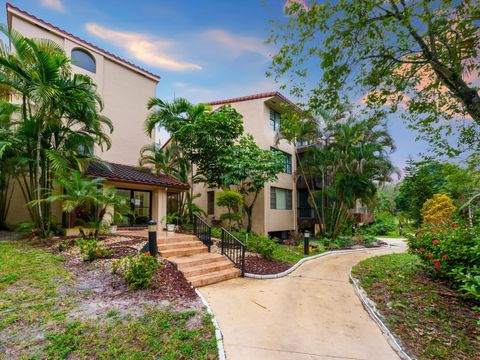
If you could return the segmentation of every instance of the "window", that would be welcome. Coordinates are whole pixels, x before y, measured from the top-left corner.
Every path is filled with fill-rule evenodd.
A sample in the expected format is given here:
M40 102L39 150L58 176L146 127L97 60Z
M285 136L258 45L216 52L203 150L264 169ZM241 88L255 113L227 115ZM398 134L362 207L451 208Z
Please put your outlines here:
M288 174L292 174L292 157L291 155L287 153L272 147L271 146L271 151L274 152L278 152L284 155L284 167L283 172Z
M84 50L77 48L72 50L71 54L72 62L73 65L77 66L93 73L96 73L96 63L94 57L89 53Z
M271 187L270 190L271 200L270 198L271 205L271 209L286 210L291 210L292 208L292 190L285 189L273 187Z
M280 114L277 112L271 109L270 110L270 119L269 123L272 130L277 131L279 131L280 125Z
M214 215L214 191L208 191L207 194L207 214L210 215Z

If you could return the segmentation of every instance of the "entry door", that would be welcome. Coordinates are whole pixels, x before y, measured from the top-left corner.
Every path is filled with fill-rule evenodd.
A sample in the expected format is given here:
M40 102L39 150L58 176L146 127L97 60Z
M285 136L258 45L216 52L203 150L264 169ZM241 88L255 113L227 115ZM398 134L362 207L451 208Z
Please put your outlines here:
M151 200L150 202L151 193L148 191L143 191L133 190L132 193L134 222L134 225L146 225L150 219L151 215Z
M131 211L131 215L128 216L128 222L119 225L128 226L143 226L147 224L151 217L151 192L149 191L134 190L128 189L117 189L117 193L123 197L125 204L129 203Z

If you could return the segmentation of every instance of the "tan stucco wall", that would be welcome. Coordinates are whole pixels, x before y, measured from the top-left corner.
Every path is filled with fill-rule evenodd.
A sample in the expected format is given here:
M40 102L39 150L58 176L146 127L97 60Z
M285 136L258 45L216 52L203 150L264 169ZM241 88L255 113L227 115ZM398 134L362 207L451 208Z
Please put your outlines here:
M81 68L72 63L72 72L89 75L97 86L97 90L103 100L104 106L102 113L112 121L114 126L114 131L111 136L112 146L107 152L97 148L95 154L108 161L130 165L137 165L141 147L154 141L147 136L144 130L144 122L148 114L147 103L150 98L155 96L157 81L143 75L104 56L100 53L84 46L80 43L73 41L69 38L60 36L17 16L13 15L11 27L26 37L43 38L49 39L55 42L65 49L65 53L69 56L73 48L80 48L87 51L96 59L96 73L92 73Z
M102 113L113 122L114 131L111 135L112 145L111 150L103 151L99 148L94 149L97 156L107 161L130 165L137 165L141 147L156 140L148 137L144 130L144 122L148 114L147 105L149 98L155 96L157 81L143 75L106 57L100 53L68 38L54 33L29 21L12 14L11 19L11 28L27 37L49 39L63 47L68 57L74 48L81 48L88 51L96 60L96 73L92 73L72 64L72 71L76 73L85 74L92 77L103 100L104 108ZM15 224L20 222L29 221L28 213L25 208L24 201L19 189L15 188L11 209L7 219L8 223Z
M297 196L293 174L280 173L277 182L266 185L263 191L260 193L253 211L253 231L260 234L265 235L269 232L294 230L296 227L296 198ZM272 147L276 147L292 156L292 162L293 172L295 171L296 165L295 161L294 146L283 140L277 145L275 143L275 132L270 128L269 124L270 106L280 112L282 108L278 107L279 100L275 98L273 99L264 98L260 99L231 103L231 105L240 113L243 115L245 133L253 136L257 144L262 148L268 150ZM270 186L292 190L292 210L274 210L270 209ZM200 193L201 195L196 202L202 209L207 210L207 191L213 189L209 189L203 184L196 184L194 187L194 194ZM219 218L224 209L215 205L215 220ZM213 107L218 108L220 104ZM271 102L276 100L276 104Z

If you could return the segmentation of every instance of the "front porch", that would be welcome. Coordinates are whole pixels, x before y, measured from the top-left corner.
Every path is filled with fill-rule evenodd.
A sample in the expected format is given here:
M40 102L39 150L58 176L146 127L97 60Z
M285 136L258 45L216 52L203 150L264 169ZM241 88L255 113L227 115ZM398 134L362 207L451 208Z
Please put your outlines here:
M88 169L87 174L91 176L98 177L105 179L104 185L114 187L121 196L123 196L125 204L130 207L131 212L123 221L116 224L121 230L122 227L138 229L139 234L146 234L146 227L149 220L156 220L160 230L165 223L166 215L176 210L176 204L172 204L172 198L177 199L179 193L187 190L189 186L172 177L161 174L156 175L151 173L144 169L128 165L109 163L103 164L92 164Z

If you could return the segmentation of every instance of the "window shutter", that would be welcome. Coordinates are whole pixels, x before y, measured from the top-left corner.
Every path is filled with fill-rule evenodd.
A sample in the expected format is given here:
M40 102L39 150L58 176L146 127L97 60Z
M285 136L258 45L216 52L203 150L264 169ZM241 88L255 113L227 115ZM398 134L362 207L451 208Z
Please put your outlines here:
M276 192L274 187L270 187L270 201L271 209L276 209Z
M291 210L292 208L292 191L290 190L286 190L287 194L286 199L286 208L287 210Z

